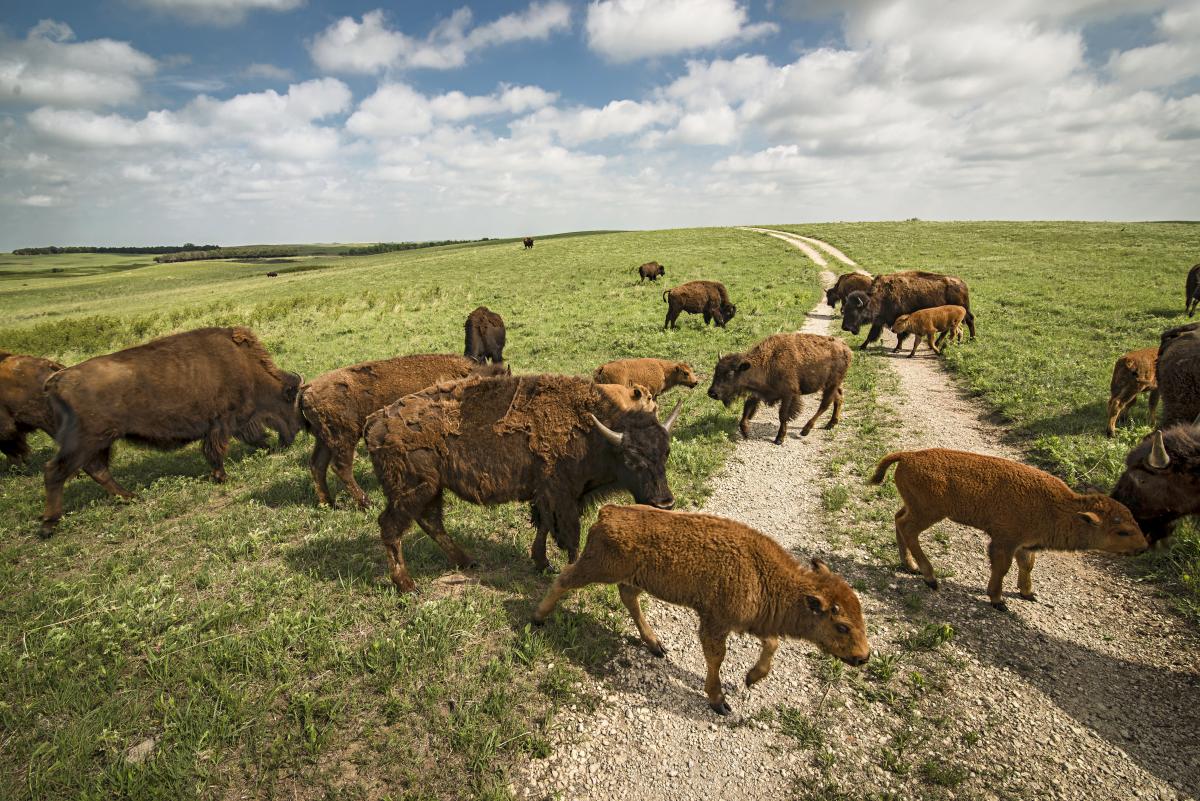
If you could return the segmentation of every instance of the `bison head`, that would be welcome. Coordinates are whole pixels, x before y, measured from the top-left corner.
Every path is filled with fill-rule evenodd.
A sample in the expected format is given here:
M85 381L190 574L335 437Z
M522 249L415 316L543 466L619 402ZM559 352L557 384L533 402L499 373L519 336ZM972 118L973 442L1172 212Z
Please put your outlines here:
M840 298L839 298L836 285L827 289L825 294L826 304L833 308Z
M288 449L304 424L299 401L300 390L303 380L297 373L283 372L276 387L264 397L259 397L256 412L252 425L265 426L277 432L280 447Z
M670 376L669 384L673 386L683 385L689 388L694 388L699 383L699 379L695 374L690 365L684 362L680 362L675 365Z
M1156 431L1144 440L1127 455L1126 468L1114 487L1112 498L1127 507L1152 544L1170 536L1180 518L1190 514L1200 514L1200 425L1174 425L1163 431Z
M724 302L720 304L720 310L724 323L728 323L735 315L736 311L736 305L730 302Z
M665 267L660 264L657 268L657 276L665 276Z
M862 665L868 661L870 654L864 619L858 597L843 578L833 573L824 562L815 558L811 562L816 586L803 597L802 606L796 611L800 624L797 628L804 638L810 640L827 653L851 665Z
M709 397L720 401L727 407L738 397L746 391L745 380L746 373L751 369L752 363L744 354L736 353L719 357L708 393Z
M857 290L847 295L843 302L843 317L841 329L857 335L863 325L870 324L873 320L873 313L871 309L870 296L865 291Z
M671 509L674 505L674 498L667 481L666 466L670 450L670 434L681 410L681 400L663 424L653 413L646 411L632 411L621 414L615 423L616 430L608 427L593 415L590 415L596 429L611 447L616 448L621 455L617 465L617 483L632 494L636 502L662 509Z

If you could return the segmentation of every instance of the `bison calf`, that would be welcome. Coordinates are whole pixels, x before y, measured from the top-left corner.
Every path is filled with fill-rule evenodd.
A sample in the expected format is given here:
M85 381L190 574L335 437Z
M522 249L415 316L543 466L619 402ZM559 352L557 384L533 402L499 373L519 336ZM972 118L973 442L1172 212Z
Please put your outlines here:
M55 428L53 414L43 386L48 377L64 367L60 364L43 358L0 352L0 450L13 464L23 462L30 453L26 434L39 429L53 438Z
M663 300L668 303L668 309L663 328L677 327L676 321L680 313L685 311L691 314L702 314L706 325L711 323L723 328L736 314L736 306L730 302L727 290L722 283L714 281L699 280L683 284L663 292Z
M1124 554L1143 551L1149 544L1127 507L1103 494L1077 494L1061 480L1038 469L1006 459L953 450L934 448L888 454L880 461L869 483L882 484L891 465L898 464L893 478L904 503L894 518L901 564L910 571L920 570L927 585L936 590L938 583L932 567L919 545L918 534L944 519L982 530L989 536L988 554L992 573L987 590L993 608L1006 609L1001 585L1015 557L1018 567L1018 587L1021 598L1035 600L1031 579L1036 550L1101 550Z
M647 280L654 282L661 276L665 276L665 267L654 260L641 265L637 268L640 277L638 283L640 284Z
M818 418L832 405L833 410L826 428L830 429L838 423L843 399L842 385L853 355L846 343L832 337L801 333L772 335L744 353L729 354L718 359L708 396L729 406L738 396L747 395L739 427L742 437L748 437L750 423L761 402L771 406L779 404L779 427L774 443L783 444L791 420L798 416L802 408L802 395L822 391L819 408L801 431L801 437L809 434Z
M836 310L838 302L844 302L851 292L857 291L868 292L873 284L873 276L860 272L851 272L839 276L833 286L826 290L826 304Z
M465 322L465 339L464 356L477 362L483 363L489 361L495 364L502 363L506 338L506 330L502 317L484 306L479 306L469 314Z
M676 386L695 387L699 381L688 363L654 358L637 358L611 361L602 365L594 371L593 376L596 383L620 384L631 387L638 385L646 387L652 396L656 397Z
M1108 406L1107 434L1110 438L1114 436L1118 420L1126 415L1129 408L1141 393L1148 392L1149 424L1154 427L1158 400L1156 373L1156 367L1158 348L1145 348L1126 353L1117 359L1113 369Z
M941 353L940 347L947 336L954 336L960 344L962 340L961 326L966 314L966 309L956 305L945 305L920 310L897 317L891 326L891 330L899 336L895 351L899 351L904 334L914 334L914 342L909 357L914 357L922 338L935 353ZM934 335L939 335L935 344Z
M605 506L601 509L579 560L561 573L535 611L532 621L541 626L565 592L595 583L615 583L644 643L655 656L665 656L663 645L642 614L639 597L643 591L668 602L692 608L700 615L700 641L707 665L705 690L711 709L723 715L731 712L719 676L729 633L752 633L763 643L759 659L744 677L747 687L767 677L780 637L803 638L851 665L865 664L870 651L859 599L847 583L816 558L805 568L774 540L736 521L708 515L656 510L646 506Z

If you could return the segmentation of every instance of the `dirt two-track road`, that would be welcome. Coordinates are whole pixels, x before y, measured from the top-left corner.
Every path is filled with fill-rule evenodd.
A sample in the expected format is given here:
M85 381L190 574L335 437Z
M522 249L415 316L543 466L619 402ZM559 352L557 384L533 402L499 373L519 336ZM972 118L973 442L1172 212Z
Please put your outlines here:
M1008 614L986 604L987 567L982 533L944 523L921 537L935 567L947 575L937 593L896 568L896 553L833 534L839 520L854 520L857 488L841 511L822 501L853 478L834 461L854 432L847 424L800 439L795 426L783 447L775 446L776 409L761 409L748 441L739 442L703 511L745 521L803 557L820 556L859 589L877 662L870 670L838 670L802 641L784 642L769 676L749 691L741 680L760 650L756 638L732 635L722 675L735 714L721 718L708 709L702 690L705 669L693 611L650 600L646 614L669 651L662 661L637 644L631 621L624 622L626 642L591 690L600 699L596 710L569 710L557 719L555 753L518 771L511 786L518 797L533 799L877 799L954 798L1171 799L1200 797L1200 639L1156 595L1107 557L1043 553L1033 574L1039 602L1010 599ZM923 348L915 359L855 351L855 359L883 360L890 392L884 407L899 447L943 446L1018 459L1020 454L1002 443L1003 433L959 392L933 355ZM858 266L829 244L783 232L751 229L787 241L822 268L822 281ZM837 323L834 312L822 302L807 315L802 331L825 334ZM890 515L900 503L884 498L887 513L871 519L881 538L894 543ZM939 645L922 641L943 624L953 627L953 639ZM852 420L859 405L848 389L843 415Z

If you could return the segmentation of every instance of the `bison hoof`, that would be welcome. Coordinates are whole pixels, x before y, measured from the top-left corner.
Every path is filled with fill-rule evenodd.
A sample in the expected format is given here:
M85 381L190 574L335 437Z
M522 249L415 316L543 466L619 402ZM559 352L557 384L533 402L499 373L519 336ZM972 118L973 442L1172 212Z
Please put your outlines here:
M751 687L758 682L765 678L766 673L758 673L752 669L745 675L745 683L746 687Z
M55 529L56 521L43 521L38 531L38 536L42 539L46 539L52 536Z
M773 442L775 445L780 446L784 444L785 439L785 435L780 435L773 439Z
M1019 593L1020 597L1024 600L1032 602L1036 602L1038 600L1038 596L1034 593L1029 593L1027 594L1023 593Z
M531 625L538 628L542 628L544 626L545 620L540 618L536 614L531 617Z
M211 479L216 483L225 483L227 477L225 471L215 472L211 474Z
M665 658L666 654L665 649L661 643L646 643L648 649L653 656L660 659Z
M812 429L811 426L805 426L800 432L800 437L806 437L810 434Z
M991 601L991 606L998 611L1004 612L1008 612L1008 604L1003 600L998 601Z
M928 587L932 590L937 590L939 587L939 581L935 578L933 579L926 579L925 582Z
M710 702L709 707L719 715L726 716L731 714L732 710L728 703L723 699L717 703Z

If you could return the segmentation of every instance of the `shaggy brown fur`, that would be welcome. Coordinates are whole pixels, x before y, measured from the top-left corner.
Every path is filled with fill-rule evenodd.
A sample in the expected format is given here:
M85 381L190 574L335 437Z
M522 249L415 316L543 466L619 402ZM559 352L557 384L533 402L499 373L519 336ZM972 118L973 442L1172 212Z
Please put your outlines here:
M973 339L976 335L974 317L970 310L969 293L966 283L957 277L918 271L906 271L875 277L870 290L865 292L852 292L844 299L842 330L857 334L862 325L870 323L871 329L860 347L864 349L878 339L884 327L893 323L898 316L926 308L945 305L958 305L966 309L965 321ZM907 335L900 333L896 348L898 352Z
M319 504L334 505L334 496L328 488L327 475L329 464L361 509L369 506L368 497L355 481L353 470L356 445L362 437L364 423L370 414L405 396L444 381L465 377L470 374L493 375L509 375L509 369L503 365L483 366L466 357L446 354L423 354L365 362L327 372L301 388L300 407L306 426L316 440L310 461L310 470L315 486Z
M729 406L738 396L747 395L739 427L743 437L749 436L749 424L761 402L773 407L778 402L780 424L774 444L783 444L791 420L798 416L802 408L802 395L822 391L819 408L803 427L801 437L810 433L817 419L832 405L833 410L826 428L830 429L838 423L843 399L842 384L852 359L852 353L846 343L832 337L801 333L772 335L744 353L729 354L718 359L708 396Z
M537 375L460 380L410 395L369 416L365 428L367 445L377 477L387 496L387 507L378 519L393 583L404 592L415 587L404 560L399 539L414 520L443 550L457 567L474 563L451 539L442 525L443 492L449 490L470 503L489 505L518 501L531 501L532 520L538 531L531 554L537 567L547 570L546 533L551 533L573 562L578 552L580 512L589 498L625 488L639 501L668 509L674 502L666 477L670 428L677 417L679 406L663 425L652 412L621 410L589 379L572 376Z
M39 429L52 437L55 429L52 410L43 388L44 381L56 371L63 369L63 365L43 358L0 352L0 451L14 464L23 462L30 452L27 442L27 433Z
M502 317L484 306L479 306L469 314L465 322L465 341L464 356L480 363L490 361L495 364L503 362L503 351L506 339L506 330Z
M866 292L870 290L874 278L867 274L859 272L851 272L839 276L833 286L826 290L826 303L836 310L838 302L844 302L850 293L856 291Z
M594 371L593 378L598 383L622 384L626 386L643 385L655 397L677 386L694 387L698 384L698 379L688 363L654 358L637 358L610 361L602 365Z
M533 238L529 237L525 237L523 240L523 244L525 249L530 249L534 247L534 242Z
M935 448L889 454L880 461L870 483L881 485L891 464L897 463L894 479L904 503L896 515L897 542L903 566L913 572L919 569L929 587L937 589L938 583L917 539L920 533L945 518L981 530L989 536L988 554L992 569L987 593L994 608L1005 609L1001 584L1015 557L1018 565L1018 585L1021 598L1035 600L1030 576L1037 550L1102 550L1123 554L1142 551L1149 545L1127 507L1102 494L1077 494L1058 478L1035 468L1006 459L953 450Z
M132 498L132 494L114 481L108 468L112 444L121 438L160 449L175 449L200 439L215 481L225 480L223 461L231 436L256 444L264 443L264 425L275 430L283 447L290 445L301 425L297 399L301 376L279 370L253 332L246 327L199 329L165 337L64 369L47 378L45 386L56 420L55 440L60 450L45 466L46 505L42 525L43 536L49 536L62 514L62 488L67 479L82 468L111 494Z
M914 334L914 343L909 356L914 357L922 338L935 353L940 353L942 343L950 336L955 337L960 344L962 340L961 324L967 312L963 307L954 305L944 305L920 310L897 317L890 327L895 334ZM935 344L934 335L939 335Z
M665 276L665 267L654 260L641 265L637 269L640 276L638 284L642 283L647 279L654 283L659 276Z
M852 665L865 664L870 652L859 598L844 580L816 558L806 568L770 538L736 521L707 515L657 510L646 506L605 506L601 509L579 561L564 570L534 612L533 623L541 625L567 591L596 583L616 583L643 641L654 655L664 657L663 645L642 614L638 596L643 592L669 602L694 609L700 615L700 640L707 664L705 689L710 707L720 714L730 714L719 676L729 633L750 633L762 642L761 656L744 678L748 687L767 676L780 637L802 638Z
M1118 420L1126 416L1129 408L1141 393L1148 392L1149 422L1153 428L1155 421L1158 396L1156 374L1158 348L1146 348L1129 352L1118 358L1114 366L1110 387L1110 396L1108 407L1107 436L1114 437Z
M1190 515L1200 515L1200 418L1193 424L1180 424L1157 431L1147 437L1126 456L1126 470L1118 480L1112 494L1114 499L1128 507L1152 544L1170 535L1181 518ZM1156 445L1162 448L1166 463L1151 457Z
M727 290L721 282L700 280L683 284L663 292L663 300L668 303L668 310L663 328L677 327L676 320L681 312L685 311L691 314L702 314L706 325L711 322L723 328L736 313L736 306L730 302Z
M1186 279L1185 294L1185 310L1189 317L1194 316L1196 310L1200 305L1200 263L1190 269Z
M1158 386L1163 410L1161 426L1165 428L1176 424L1193 422L1200 413L1200 322L1175 327L1164 332L1161 337L1156 369Z

